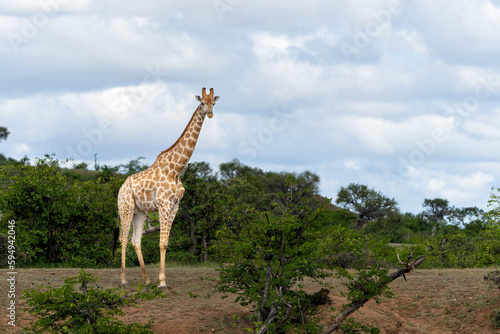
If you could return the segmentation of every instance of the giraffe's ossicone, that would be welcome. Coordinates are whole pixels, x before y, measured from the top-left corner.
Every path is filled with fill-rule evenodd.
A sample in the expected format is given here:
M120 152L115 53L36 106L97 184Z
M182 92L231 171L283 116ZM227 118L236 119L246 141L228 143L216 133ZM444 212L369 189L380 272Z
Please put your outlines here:
M165 278L165 256L172 224L177 212L179 203L183 196L184 190L180 177L182 171L190 159L195 148L205 117L213 118L213 107L220 96L215 96L212 87L208 95L203 87L201 96L195 96L200 103L180 137L171 147L159 154L155 162L147 169L128 177L120 189L118 197L118 205L121 227L122 268L121 273L122 285L128 284L125 273L126 251L131 223L133 224L132 244L136 251L146 285L150 283L146 270L141 250L141 241L145 220L150 212L159 212L160 234L160 266L159 273L160 287L166 287Z

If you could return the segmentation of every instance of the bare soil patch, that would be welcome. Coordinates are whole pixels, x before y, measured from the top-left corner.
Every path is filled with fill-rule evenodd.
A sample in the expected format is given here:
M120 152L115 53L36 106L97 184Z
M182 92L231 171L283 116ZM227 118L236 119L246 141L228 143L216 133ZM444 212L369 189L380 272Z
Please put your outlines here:
M494 310L500 309L500 294L497 288L487 283L482 277L493 269L449 269L447 270L417 270L407 275L408 282L398 279L390 285L395 298L383 300L379 305L374 301L369 302L353 316L353 318L381 329L382 333L427 333L431 334L462 333L500 333L500 329L493 329L491 315ZM205 279L216 279L218 275L214 268L209 266L170 266L166 268L167 284L167 298L140 302L138 307L125 309L126 315L125 322L145 322L154 317L154 333L186 334L191 333L250 333L244 328L250 328L254 325L250 319L250 309L233 303L234 297L221 300L221 293L213 293L210 298L204 298L208 293L213 292L215 282ZM9 326L6 309L8 300L7 270L2 270L0 289L0 333L23 333L22 328L28 326L35 318L20 310L24 305L22 298L22 291L27 288L35 288L41 285L54 286L61 286L63 282L62 278L76 275L80 269L19 269L17 273L16 292L16 327ZM90 269L86 270L101 277L99 284L105 288L118 287L120 283L120 269ZM336 288L330 294L333 300L333 305L323 307L327 319L335 315L335 311L331 311L330 307L340 308L346 300L339 296L339 290L343 290L341 282L333 278L332 283ZM141 282L142 278L139 268L130 268L126 271L131 285ZM148 266L148 272L151 278L157 277L157 266ZM306 286L312 291L319 291L319 285L306 281ZM190 297L197 294L197 298Z

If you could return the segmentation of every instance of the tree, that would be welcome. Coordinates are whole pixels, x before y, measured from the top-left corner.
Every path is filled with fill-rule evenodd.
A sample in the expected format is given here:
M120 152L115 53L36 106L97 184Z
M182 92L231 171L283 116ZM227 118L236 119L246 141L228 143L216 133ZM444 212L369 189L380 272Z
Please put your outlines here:
M465 233L470 237L475 237L479 236L480 232L485 230L487 222L485 214L483 210L476 207L465 207L461 208L457 208L452 211L449 217L449 219L453 224L458 225L462 225Z
M146 165L141 163L140 160L145 159L144 157L139 157L135 159L132 159L129 163L118 166L124 169L124 173L129 175L134 174L143 170L147 169L149 167Z
M221 175L221 179L226 180L236 178L245 177L253 179L257 178L263 175L265 173L261 169L257 168L253 168L249 166L243 164L237 159L235 159L230 162L220 164L219 168Z
M248 166L243 164L239 160L235 159L233 161L219 165L222 183L229 188L237 188L241 186L249 185L253 188L252 195L244 196L238 195L234 198L244 198L244 202L248 205L261 210L266 210L269 202L276 198L279 200L277 194L292 191L294 194L293 198L297 205L304 200L309 200L318 195L318 187L320 180L319 176L309 171L300 173L290 172L272 172L274 171L265 172L261 169ZM290 177L297 180L292 189L287 189L291 186L287 181ZM285 205L281 202L280 205Z
M0 125L0 141L5 140L7 140L7 138L10 133L6 127L1 127Z
M208 261L209 246L215 237L215 232L225 220L225 216L231 205L230 200L221 182L217 179L208 163L203 162L199 163L195 162L187 165L181 176L182 181L186 191L180 205L177 222L174 225L176 231L182 231L185 236L188 235L190 240L189 253L196 257L201 258L204 262Z
M411 252L405 263L400 260L398 255L398 262L405 267L390 274L386 275L387 271L386 269L371 268L367 270L361 269L356 277L343 270L343 276L349 279L348 283L344 284L348 290L347 296L349 303L343 307L343 311L329 324L322 329L321 334L329 334L338 329L342 329L343 323L347 318L363 306L372 298L379 302L378 296L384 295L389 298L393 297L389 290L388 284L394 280L402 276L406 279L405 274L409 273L426 260L425 256L420 256L414 259ZM380 333L379 328L368 328L362 326L361 330L354 330L351 328L345 328L347 333L357 332L361 331L375 333Z
M435 224L432 231L432 237L435 237L438 228L440 224L445 224L444 218L449 215L453 212L453 208L450 207L448 200L439 198L433 199L425 199L423 203L424 210L423 214Z
M280 209L281 215L275 215L268 210L263 213L247 208L228 222L228 224L218 231L218 241L216 245L217 257L221 267L217 287L219 291L230 292L239 295L235 300L243 305L252 305L258 313L259 333L264 333L271 329L276 332L285 332L295 326L314 326L306 321L310 318L311 296L304 291L299 283L306 277L320 279L330 275L325 269L324 250L320 241L321 232L315 225L320 215L326 209L327 201L318 209L312 210L307 204L296 206L293 198L294 193L290 191L279 195L284 206ZM289 179L291 189L296 183L297 179ZM271 205L270 209L278 206L278 201L274 201ZM302 212L299 216L293 212Z
M73 165L73 169L86 170L87 170L87 168L89 164L85 162L81 162L77 164L75 162Z
M319 208L313 209L307 202L297 206L293 198L293 188L297 180L290 177L288 192L279 194L284 205L281 209L276 199L271 205L269 210L262 212L248 209L235 216L219 231L216 249L220 266L219 273L219 281L216 286L218 290L237 294L235 301L245 306L251 305L258 315L256 333L287 333L291 330L298 333L330 333L338 329L348 332L359 331L359 326L364 332L379 333L378 328L370 328L355 323L345 324L345 320L371 299L380 302L379 296L392 297L388 285L391 281L410 272L425 260L421 256L416 259L410 254L406 263L401 262L405 267L389 274L387 269L375 264L366 267L366 262L359 261L358 271L354 273L331 266L325 258L328 253L352 250L352 245L360 242L355 235L359 233L331 223L329 233L321 221L330 203L326 200ZM314 294L309 294L304 291L301 281L308 277L324 285L322 279L331 275L331 269L337 269L338 275L346 281L348 303L331 323L322 329L316 303L316 297L328 295L329 290L324 288ZM274 214L275 208L280 208L281 215Z
M318 195L318 187L320 180L319 176L309 171L304 172L299 174L291 172L282 172L278 173L274 172L269 172L262 176L262 181L265 185L264 191L275 196L272 197L278 198L282 205L285 205L283 197L275 195L282 193L293 193L293 200L295 205L299 206L305 202L309 202L309 206L316 204L310 200L314 197ZM289 179L295 179L294 183L290 184Z
M484 263L486 265L496 264L500 263L500 188L494 187L493 186L488 205L491 209L486 213L488 220L485 230L481 233L485 239L480 245L483 253Z
M364 225L370 221L384 218L399 212L396 201L387 197L373 189L370 189L365 185L351 183L346 187L341 187L337 195L336 203L345 209L352 211L358 214L357 228L361 229Z
M391 243L402 243L409 240L410 236L409 229L405 226L407 218L405 215L396 214L398 215L391 215L387 217L373 221L367 223L363 228L363 233L368 233L372 235L376 235L383 238L387 238Z

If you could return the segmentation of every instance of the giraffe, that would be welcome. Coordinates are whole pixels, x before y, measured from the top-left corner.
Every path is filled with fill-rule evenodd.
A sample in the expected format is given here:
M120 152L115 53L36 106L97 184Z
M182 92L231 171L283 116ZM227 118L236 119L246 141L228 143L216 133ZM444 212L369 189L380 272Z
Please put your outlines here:
M128 240L130 225L133 224L132 244L135 249L141 268L143 278L146 284L150 283L146 270L141 250L141 240L145 221L149 212L159 212L160 232L160 265L159 272L160 288L165 288L165 256L168 243L170 230L178 209L179 203L184 193L184 188L180 180L180 175L194 151L205 117L213 118L213 107L220 96L214 96L213 88L210 88L210 93L206 95L206 88L202 88L202 97L195 96L200 103L180 137L171 147L159 154L155 162L145 170L128 177L120 188L118 196L118 207L121 225L121 241L122 255L121 284L126 286L127 282L125 271L126 251Z

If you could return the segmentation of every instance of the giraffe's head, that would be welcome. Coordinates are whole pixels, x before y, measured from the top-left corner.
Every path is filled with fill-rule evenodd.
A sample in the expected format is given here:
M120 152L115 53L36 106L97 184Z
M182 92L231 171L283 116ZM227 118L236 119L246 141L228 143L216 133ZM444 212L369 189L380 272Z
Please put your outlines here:
M202 88L202 97L198 96L196 96L196 98L201 104L200 108L202 112L210 118L214 117L213 116L213 110L212 110L215 103L219 98L219 96L214 96L214 93L213 88L210 88L210 94L206 94L206 88Z

